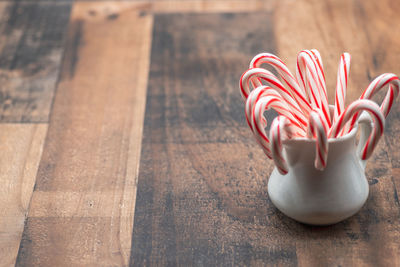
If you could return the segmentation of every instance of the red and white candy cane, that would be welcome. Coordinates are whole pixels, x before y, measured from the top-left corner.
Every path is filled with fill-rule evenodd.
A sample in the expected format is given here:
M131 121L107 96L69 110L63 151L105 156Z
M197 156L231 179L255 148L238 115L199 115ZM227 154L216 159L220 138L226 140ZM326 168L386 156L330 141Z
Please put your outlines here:
M323 94L324 92L325 99L327 99L327 93L325 76L324 72L322 59L320 54L318 50L314 49L311 49L310 51L314 58L315 63L317 68L318 74L321 78L321 80L324 86L323 89L324 89Z
M371 155L379 140L382 135L384 128L385 118L379 106L374 102L370 100L363 99L359 99L350 104L339 117L337 121L333 125L329 132L329 138L336 138L339 134L340 130L343 128L346 123L352 119L354 115L362 111L368 111L372 117L374 122L373 129L364 146L361 151L361 158L364 160L368 159Z
M320 69L322 71L322 75L323 75L325 81L325 77L323 69L323 64L321 56L318 50L314 49L312 49L310 50L316 59Z
M283 156L283 152L282 139L287 137L288 139L292 138L293 132L290 121L284 116L277 116L273 121L271 125L270 132L270 142L271 142L270 146L272 158L279 172L284 175L288 173L288 164Z
M272 89L273 90L271 87L263 86L259 86L250 93L247 98L245 105L245 115L248 125L252 131L254 131L253 128L252 119L252 115L255 104L266 90Z
M254 68L248 70L244 72L240 80L240 87L242 96L246 99L248 97L250 90L250 81L254 81L258 79L264 80L281 95L285 102L288 104L289 110L296 119L300 124L303 129L307 129L306 128L307 121L305 116L302 112L296 101L293 98L290 93L275 76L270 71L260 68Z
M304 114L307 116L311 110L311 106L307 100L305 92L301 89L294 75L290 71L284 62L278 57L272 54L268 53L260 53L253 58L250 63L250 68L259 68L261 65L266 64L273 66L278 73L281 77L283 82L290 90L292 96L298 104ZM261 81L258 82L261 83Z
M321 80L324 98L327 99L327 93L325 76L324 72L322 59L320 54L318 50L314 49L312 49L309 51L313 56L313 60L315 61L316 65L317 73Z
M360 99L372 99L374 95L387 86L389 86L388 91L380 107L381 110L385 117L388 115L394 102L397 98L399 94L400 86L400 82L399 77L394 74L390 73L386 73L379 76L372 81L361 96ZM347 125L342 133L342 134L349 133L354 126L358 119L360 113L356 113L353 117L350 123Z
M262 95L253 105L253 110L246 115L251 117L251 121L250 119L251 126L250 126L257 141L263 149L266 155L270 158L272 157L270 149L270 141L265 131L265 127L267 126L267 121L264 115L264 111L271 109L273 109L279 114L283 115L288 118L294 129L294 135L299 137L305 135L304 131L294 117L288 110L288 106L286 104L275 90L266 90ZM252 95L250 95L246 104L252 101ZM251 94L255 94L258 92L254 90Z
M273 88L279 92L283 88L287 95L288 93L286 89L285 89L283 85L275 75L269 71L264 69L259 68L255 68L253 69L249 69L244 72L241 77L239 81L239 86L242 97L242 98L246 100L249 95L251 91L250 84L252 85L253 89L264 85L260 82L257 82L263 80L268 81L270 82L269 86Z
M337 80L335 99L334 116L333 121L336 121L345 108L345 101L347 89L348 80L350 67L350 63L351 57L349 53L343 53L341 56L339 65L338 69Z
M258 130L254 119L254 109L257 102L266 92L268 90L273 90L271 87L261 86L254 90L248 95L245 106L245 113L247 122L249 126L252 131L257 142L262 148L265 154L270 158L272 158L269 146L270 144L269 140L265 133L265 128L267 125L267 121L263 115L260 120Z
M253 123L252 118L252 114L256 103L261 97L270 95L280 99L282 101L284 101L280 94L272 88L268 86L262 86L258 87L251 92L248 96L245 106L245 112L246 120L251 130L254 131ZM294 120L292 114L283 113L279 113L282 115L286 115L289 116ZM286 111L283 109L277 109L276 111L282 112ZM266 124L266 121L263 123ZM284 105L286 104L281 104Z
M319 55L315 56L310 50L304 50L299 53L297 60L297 66L296 71L297 79L299 83L301 88L305 91L310 102L313 108L318 108L322 110L327 121L330 126L332 121L330 120L328 100L327 99L326 86L324 74L322 67L322 64L318 63L319 59L318 58Z
M286 116L295 129L295 133L297 137L305 136L305 131L302 126L294 115L290 111L289 107L278 92L276 92L273 88L266 86L261 86L251 92L247 100L245 109L246 115L249 119L250 125L249 125L253 132L256 131L256 121L254 118L255 115L265 126L266 120L263 114L265 110L273 109L280 115Z
M309 122L307 132L308 138L315 138L316 142L316 151L315 162L314 164L315 168L322 171L326 167L328 154L328 137L327 139L328 131L328 126L323 114L321 110L315 109L310 113Z

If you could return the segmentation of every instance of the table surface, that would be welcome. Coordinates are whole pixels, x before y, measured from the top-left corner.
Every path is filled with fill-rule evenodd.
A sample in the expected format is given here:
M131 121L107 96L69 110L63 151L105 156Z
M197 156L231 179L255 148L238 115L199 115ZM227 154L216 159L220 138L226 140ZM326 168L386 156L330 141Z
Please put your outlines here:
M243 105L238 88L239 77L255 54L266 51L277 54L293 68L298 50L316 48L321 52L325 68L329 100L333 103L337 66L341 52L348 51L352 56L348 101L355 100L373 78L384 72L400 73L400 1L294 1L290 0L246 1L223 0L213 1L15 1L0 1L0 266L39 266L192 266L261 266L265 265L314 266L400 266L400 203L398 195L400 188L400 105L396 103L387 121L385 133L366 169L370 192L367 203L358 214L343 222L327 227L313 227L300 224L284 216L273 207L266 192L268 176L273 167L253 140L244 120Z

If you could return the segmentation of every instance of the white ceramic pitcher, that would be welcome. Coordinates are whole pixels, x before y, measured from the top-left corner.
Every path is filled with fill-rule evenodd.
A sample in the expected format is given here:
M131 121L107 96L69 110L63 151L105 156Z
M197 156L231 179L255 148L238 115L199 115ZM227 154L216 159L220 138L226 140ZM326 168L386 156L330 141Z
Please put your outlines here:
M317 225L325 225L337 223L351 216L361 209L367 199L369 191L369 186L364 173L366 162L360 158L359 153L367 140L373 126L371 117L367 113L363 113L358 121L358 125L348 134L342 137L329 140L328 162L326 168L322 171L317 170L314 166L315 151L316 145L315 140L304 138L283 141L284 155L289 166L289 172L284 176L275 168L270 177L268 184L268 191L270 199L277 208L286 215L302 223ZM356 134L359 125L362 130L358 147L356 143Z

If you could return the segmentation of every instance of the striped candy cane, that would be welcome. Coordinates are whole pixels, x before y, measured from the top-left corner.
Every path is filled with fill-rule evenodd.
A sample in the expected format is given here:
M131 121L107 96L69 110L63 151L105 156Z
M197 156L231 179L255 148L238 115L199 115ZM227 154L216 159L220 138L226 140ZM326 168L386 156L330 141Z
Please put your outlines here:
M256 68L252 69L249 69L244 72L241 77L239 81L239 86L241 94L243 99L247 99L247 98L250 93L250 84L255 88L256 88L263 85L261 82L257 82L263 80L270 81L270 85L269 86L277 90L277 91L281 91L281 90L285 91L285 94L288 94L288 92L284 87L277 77L269 71L264 69Z
M327 141L328 126L325 118L321 110L315 108L310 114L308 127L307 132L308 138L316 138L316 150L315 163L315 168L322 171L326 167L328 154L328 139Z
M372 99L374 95L387 86L389 86L388 91L380 107L381 110L385 117L387 117L395 100L396 100L399 94L400 85L400 81L398 77L394 74L390 73L386 73L379 76L372 81L361 96L360 99ZM356 113L349 124L347 124L342 134L349 133L357 121L360 114Z
M327 97L325 79L324 74L322 68L322 64L317 63L318 57L314 55L311 51L305 50L299 53L297 60L297 66L296 71L297 79L301 87L307 94L307 96L313 108L318 108L322 110L327 121L330 126L331 122L329 112L329 107Z
M279 103L273 103L272 108L281 115L288 117L297 130L297 134L300 136L304 136L305 132L302 128L297 119L291 112L290 114L289 108L279 93L272 88L268 86L259 86L254 90L250 93L246 101L245 108L245 112L246 120L251 130L254 131L254 126L252 120L251 120L255 105L258 100L262 97L267 96L272 97L275 99L279 99ZM263 123L266 124L266 122Z
M374 102L370 100L363 99L359 99L350 104L339 117L330 130L328 135L330 138L334 138L338 137L340 131L348 121L352 119L354 115L362 111L368 111L372 116L374 123L373 129L364 147L362 148L361 157L364 160L368 159L371 155L377 144L384 130L385 118L379 106Z
M321 98L322 96L323 98L323 103L328 110L328 114L330 114L329 111L329 106L327 93L325 76L324 72L322 59L320 54L318 50L314 49L311 49L310 52L312 53L315 63L319 78L323 86L322 89L322 95L320 91Z
M271 125L270 132L270 139L271 143L270 145L272 157L277 168L280 173L284 175L288 173L288 164L283 156L283 152L282 139L287 137L288 139L292 138L293 132L290 121L284 116L277 116L273 121Z
M343 53L341 56L339 66L338 68L337 81L335 97L335 101L334 116L333 121L336 121L345 108L345 101L347 89L350 66L350 63L351 57L349 53Z
M321 56L318 50L314 49L311 49L311 53L313 54L317 61L319 68L321 71L324 78L324 82L325 81L325 77L323 69L323 64Z
M291 124L294 129L294 135L299 137L305 135L304 130L300 126L293 115L288 111L288 107L284 101L282 100L277 92L273 90L266 90L258 100L253 103L253 110L248 113L247 116L251 117L250 122L250 126L257 141L263 149L266 155L270 158L272 158L270 147L270 141L265 131L265 127L267 126L267 121L264 116L264 112L270 109L274 109L278 114L282 114L287 117ZM250 105L249 102L253 101L253 95L249 96L246 104ZM254 91L250 94L256 94L258 91Z
M297 80L302 90L304 91L307 98L310 103L315 102L318 106L319 102L317 98L318 96L319 98L319 94L314 96L311 94L314 92L309 92L308 88L307 79L306 74L307 76L307 69L311 74L313 79L315 84L317 85L320 83L316 80L318 79L317 74L317 69L316 71L317 66L316 62L314 60L314 55L308 50L304 50L300 52L299 53L297 57L296 68L296 74Z
M268 53L260 53L254 57L251 61L250 68L259 68L261 65L266 64L273 66L278 73L281 77L283 82L290 90L291 95L296 101L303 113L307 116L311 110L311 106L307 100L305 92L301 89L294 75L290 71L284 62L278 57L272 54Z
M269 83L271 87L275 89L282 97L289 107L289 110L296 119L300 124L303 129L306 129L307 121L306 116L302 112L296 101L293 98L290 93L282 84L272 73L267 70L260 68L253 68L255 69L250 69L244 72L240 80L239 84L241 91L242 97L246 99L248 97L250 90L250 81L254 81L258 79L262 79Z
M316 64L316 68L319 76L323 85L322 90L323 88L323 94L325 100L326 98L326 103L328 103L327 93L325 76L324 72L322 59L320 54L318 50L314 49L310 49L311 54L312 52L313 58Z
M259 86L250 93L247 98L245 106L245 114L246 120L250 129L254 132L252 121L252 115L255 104L261 97L265 91L270 89L272 87L263 86ZM266 126L266 122L264 122L265 124Z
M389 85L389 89L381 105L381 110L385 117L388 115L393 104L395 99L398 97L399 93L400 85L400 81L398 77L394 74L390 73L386 73L379 76L369 85L360 98L361 99L372 99L373 96L387 85Z
M266 125L266 120L263 114L265 110L273 109L280 115L285 116L290 121L294 128L296 136L305 136L305 132L296 117L291 113L289 108L285 101L282 98L279 93L270 87L266 86L261 86L251 92L246 103L246 116L249 117L250 125L249 125L253 132L255 131L257 132L256 120L253 118L255 117L258 119L262 120L263 124Z

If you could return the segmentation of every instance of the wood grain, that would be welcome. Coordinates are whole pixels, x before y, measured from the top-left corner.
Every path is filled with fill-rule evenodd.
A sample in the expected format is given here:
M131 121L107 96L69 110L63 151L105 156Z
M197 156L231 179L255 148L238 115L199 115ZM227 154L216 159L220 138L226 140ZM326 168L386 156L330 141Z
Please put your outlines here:
M344 36L370 27L369 22L360 18L359 8L371 10L377 6L356 2L350 7L343 2L327 5L298 4L292 1L285 1L274 13L180 15L182 14L157 15L155 19L149 89L147 101L132 245L131 264L135 266L193 266L231 265L246 266L280 265L321 266L397 266L400 261L400 227L398 220L400 213L398 196L399 184L399 170L394 168L399 161L398 141L399 107L395 108L389 120L386 136L380 143L367 168L367 175L370 185L370 196L365 206L358 214L343 222L329 227L311 227L297 223L278 212L269 201L266 191L267 178L272 169L272 163L266 159L253 140L244 120L243 105L237 86L237 81L253 55L262 51L277 52L284 57L295 59L294 49L317 48L325 52L337 38L332 33L321 38L320 33L334 29ZM355 72L350 95L353 99L370 80L372 65L364 64L371 55L358 39L352 48L351 40L345 42L352 49L362 51L353 58ZM337 43L333 50L338 54L322 54L327 71L332 76L328 84L332 89L338 59L345 45ZM347 13L341 17L317 15L314 22L308 15L321 9L330 15L345 9ZM398 38L387 36L390 54L399 54ZM374 74L388 70L374 65ZM289 20L283 15L291 8ZM373 46L370 51L375 55L378 48ZM352 19L363 21L353 24L349 23ZM389 71L400 72L397 66ZM303 30L310 23L310 31ZM394 66L396 61L384 64ZM335 10L327 9L334 6Z
M264 214L276 214L266 197L266 177L272 166L263 158L260 149L251 149L254 144L246 127L243 112L243 103L237 88L237 81L252 55L264 49L275 51L271 17L270 13L257 14L157 15L155 20L150 77L147 104L135 219L131 262L134 266L153 265L203 266L240 265L262 262L271 257L277 263L290 262L295 255L295 248L289 242L284 246L278 247L276 242L268 244L272 239L263 237L262 225L272 223Z
M129 258L136 190L137 173L140 151L146 89L147 85L151 39L152 17L122 4L114 16L93 15L90 11L96 3L76 3L73 8L64 63L51 117L47 141L44 148L28 218L25 227L16 266L127 266ZM118 7L119 2L109 2L110 7Z
M339 55L344 51L351 52L352 60L348 101L354 100L374 77L384 72L400 73L400 33L399 22L400 1L362 1L220 0L184 0L75 1L72 16L69 22L72 1L9 1L0 1L0 150L2 154L0 167L0 265L35 266L145 266L149 265L198 266L276 266L400 266L400 203L398 193L400 189L400 151L398 143L400 128L400 104L395 105L386 123L385 134L367 167L370 195L367 203L360 213L342 223L327 227L309 227L290 220L273 207L266 192L267 182L272 166L252 139L243 117L243 104L237 89L238 79L256 53L266 51L276 53L293 68L298 50L317 47L323 55L330 101L333 97ZM156 16L148 97L146 97L153 14ZM140 169L136 211L135 206L139 161ZM147 101L147 108L142 141L144 108ZM57 86L54 108L50 109ZM45 137L50 116L49 135Z
M0 266L13 266L15 263L27 213L32 194L36 176L47 130L47 124L26 124L22 125L14 124L0 124L0 150L2 154L0 165L0 245Z
M43 3L32 1L30 2L0 2L0 122L48 122L49 113L58 76L63 52L64 37L68 23L71 3L59 3L51 2Z

